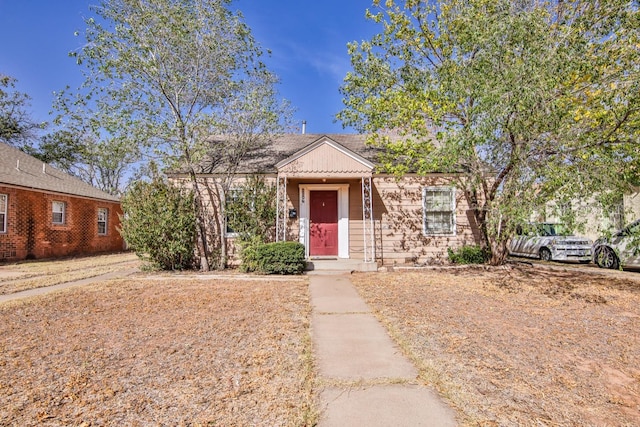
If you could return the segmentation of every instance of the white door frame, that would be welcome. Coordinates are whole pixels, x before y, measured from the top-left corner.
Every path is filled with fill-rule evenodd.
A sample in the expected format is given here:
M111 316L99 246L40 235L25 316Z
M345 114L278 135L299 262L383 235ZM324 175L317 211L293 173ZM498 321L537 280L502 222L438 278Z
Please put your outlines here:
M309 197L311 191L330 190L334 190L338 192L338 258L349 258L349 184L300 184L299 189L300 193L299 197L299 240L305 247L305 254L308 259L309 255L309 220L310 210Z

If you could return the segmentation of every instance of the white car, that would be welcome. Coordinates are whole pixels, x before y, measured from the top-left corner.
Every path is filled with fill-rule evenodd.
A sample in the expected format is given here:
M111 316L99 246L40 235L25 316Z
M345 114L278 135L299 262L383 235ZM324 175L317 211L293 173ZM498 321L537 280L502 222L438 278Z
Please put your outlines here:
M592 254L592 240L586 237L570 235L564 232L564 228L562 224L549 223L534 223L521 227L518 231L517 235L511 239L508 248L510 255L526 257L531 257L538 258L545 261L577 261L583 263L587 263L591 262Z
M603 237L599 238L593 245L594 262L601 268L618 269L621 267L627 267L640 268L640 218L615 233L609 238Z

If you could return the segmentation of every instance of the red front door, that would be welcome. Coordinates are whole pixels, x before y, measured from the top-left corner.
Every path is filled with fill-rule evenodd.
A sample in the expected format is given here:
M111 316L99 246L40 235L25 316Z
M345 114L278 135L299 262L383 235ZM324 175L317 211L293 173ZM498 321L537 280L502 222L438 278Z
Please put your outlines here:
M338 256L338 226L337 191L310 191L310 256Z

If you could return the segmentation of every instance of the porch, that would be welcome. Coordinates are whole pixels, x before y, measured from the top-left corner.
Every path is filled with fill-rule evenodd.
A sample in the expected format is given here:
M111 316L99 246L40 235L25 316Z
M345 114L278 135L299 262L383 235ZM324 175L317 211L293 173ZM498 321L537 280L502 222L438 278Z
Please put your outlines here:
M320 268L368 271L376 270L374 225L372 191L372 175L374 164L330 139L321 139L277 164L277 204L276 241L296 240L303 244L312 269L316 270ZM331 263L332 259L342 264ZM372 264L365 267L359 264ZM353 264L345 263L352 260Z
M377 271L378 267L377 262L363 262L362 260L352 259L321 259L313 258L307 261L307 265L306 272L351 272L355 271L360 272L368 272Z

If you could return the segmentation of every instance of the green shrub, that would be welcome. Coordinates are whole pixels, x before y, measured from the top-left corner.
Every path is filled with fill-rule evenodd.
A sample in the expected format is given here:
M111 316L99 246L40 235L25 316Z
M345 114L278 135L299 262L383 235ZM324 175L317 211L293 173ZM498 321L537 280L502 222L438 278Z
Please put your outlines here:
M489 252L485 249L479 246L473 245L468 246L463 246L455 251L450 248L447 249L449 259L452 263L457 264L482 264L486 262L489 258Z
M250 249L249 256L250 266L257 266L256 271L266 274L301 274L304 270L306 266L304 246L298 242L276 242L272 243L260 244L255 246L255 254L252 252L254 249ZM245 257L242 262L245 263Z
M194 198L192 193L172 186L160 178L156 178L151 182L138 181L133 184L122 199L122 206L124 214L121 218L121 227L119 231L129 246L141 259L147 263L146 268L176 270L193 268L196 233L196 219L194 207Z
M242 185L230 190L227 198L225 210L227 222L227 226L237 234L240 241L244 243L250 243L257 237L263 242L274 242L276 217L276 187L266 183L262 176L250 176Z
M240 252L241 262L240 267L240 271L245 272L255 272L259 270L258 253L258 247L265 245L259 237L258 238L254 238L248 241L240 241L241 248Z

